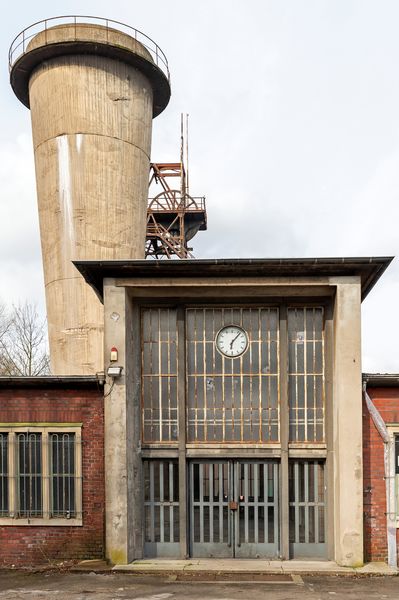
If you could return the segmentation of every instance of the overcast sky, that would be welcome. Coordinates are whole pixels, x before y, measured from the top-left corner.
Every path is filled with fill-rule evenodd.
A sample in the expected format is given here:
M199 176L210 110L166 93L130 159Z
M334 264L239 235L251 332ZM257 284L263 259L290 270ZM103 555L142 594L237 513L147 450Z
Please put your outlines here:
M383 0L240 0L216 0L86 1L57 3L40 0L8 4L0 23L0 221L0 299L9 304L30 299L44 312L44 296L29 112L14 96L8 83L7 52L13 37L32 22L61 14L89 14L117 19L139 29L157 41L168 57L172 80L172 97L168 108L154 121L152 160L174 162L179 156L179 113L190 113L190 179L192 195L207 195L208 232L200 232L193 242L196 258L236 257L383 256L399 254L399 2ZM395 345L399 337L399 263L396 259L363 304L363 371L399 372L399 353Z

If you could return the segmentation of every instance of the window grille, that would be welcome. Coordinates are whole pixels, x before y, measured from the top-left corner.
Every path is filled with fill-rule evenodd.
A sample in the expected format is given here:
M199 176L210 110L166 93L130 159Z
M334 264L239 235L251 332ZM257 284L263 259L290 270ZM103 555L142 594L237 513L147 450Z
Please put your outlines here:
M9 506L8 474L8 435L5 433L0 433L0 517L8 516L9 512L8 508Z
M325 438L324 409L324 346L323 323L323 307L289 308L288 313L289 388L289 410L290 442L323 442Z
M279 314L278 308L222 308L218 309L187 309L187 438L189 442L229 442L248 443L277 442L279 438ZM248 334L249 341L248 348L244 354L236 358L224 358L215 347L215 338L221 327L233 324L242 327Z
M395 436L395 447L394 451L395 461L395 480L396 502L396 517L399 521L399 434Z
M176 310L167 308L165 309L145 309L142 313L142 371L143 405L143 441L148 442L172 442L178 440L178 427L177 406L178 402L177 381L177 315Z
M43 427L32 425L27 430L14 426L0 428L0 525L20 524L25 525L32 523L47 525L55 524L60 525L67 524L80 525L82 517L81 438L81 427L70 427L57 431L50 427Z
M156 556L160 550L170 555L178 554L180 534L179 529L179 478L177 461L169 460L145 460L143 464L144 478L145 539L145 556Z
M38 517L42 516L43 508L42 502L43 498L42 491L42 438L41 433L20 433L17 435L18 465L18 516L23 517Z
M300 554L312 551L312 546L316 553L324 547L325 539L325 462L318 460L300 460L289 460L289 535L290 543L296 545L296 553ZM307 551L305 545L309 546Z
M51 516L71 518L76 516L75 489L75 433L51 433L49 437L51 452Z

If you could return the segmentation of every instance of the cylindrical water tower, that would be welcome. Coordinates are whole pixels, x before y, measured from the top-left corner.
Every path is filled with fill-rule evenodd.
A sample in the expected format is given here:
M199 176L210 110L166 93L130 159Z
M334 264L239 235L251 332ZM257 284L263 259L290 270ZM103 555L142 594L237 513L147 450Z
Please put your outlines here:
M10 74L12 88L17 96L31 111L38 202L45 284L52 374L64 375L92 374L103 370L103 306L72 264L72 260L144 259L152 121L167 105L170 97L169 73L165 55L151 39L138 31L113 21L89 17L59 17L35 24L17 36L10 49Z

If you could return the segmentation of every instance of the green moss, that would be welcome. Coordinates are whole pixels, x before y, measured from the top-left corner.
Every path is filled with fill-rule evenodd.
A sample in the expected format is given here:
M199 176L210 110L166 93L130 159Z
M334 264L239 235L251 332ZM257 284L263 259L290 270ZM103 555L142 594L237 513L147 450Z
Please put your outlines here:
M114 549L111 548L109 551L109 560L110 560L112 564L116 565L121 564L127 564L127 557L126 553L122 550Z

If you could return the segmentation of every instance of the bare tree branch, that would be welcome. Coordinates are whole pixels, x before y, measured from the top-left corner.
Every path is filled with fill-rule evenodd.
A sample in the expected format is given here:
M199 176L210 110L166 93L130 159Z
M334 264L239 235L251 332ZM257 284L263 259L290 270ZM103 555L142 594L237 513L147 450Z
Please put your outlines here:
M0 375L7 376L35 376L49 374L49 358L46 346L46 327L45 320L41 320L34 305L26 303L15 307L8 313L4 305L0 303Z

